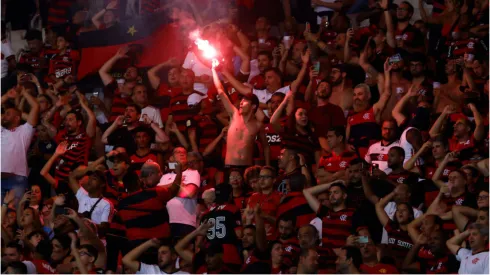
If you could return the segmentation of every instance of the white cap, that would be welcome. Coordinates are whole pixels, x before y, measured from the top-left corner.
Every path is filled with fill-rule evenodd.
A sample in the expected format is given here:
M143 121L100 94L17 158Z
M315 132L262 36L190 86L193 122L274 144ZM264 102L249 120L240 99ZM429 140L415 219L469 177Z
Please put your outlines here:
M207 95L202 96L202 95L196 93L192 93L194 94L189 95L187 100L187 104L189 107L194 106L200 103L202 99L207 98Z

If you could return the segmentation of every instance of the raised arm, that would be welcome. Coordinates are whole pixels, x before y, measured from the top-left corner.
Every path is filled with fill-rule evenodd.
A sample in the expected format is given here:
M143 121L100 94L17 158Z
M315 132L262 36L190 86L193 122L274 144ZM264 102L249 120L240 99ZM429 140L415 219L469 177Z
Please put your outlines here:
M396 42L394 38L394 33L395 33L393 21L390 10L389 9L389 1L387 0L382 0L380 4L380 5L384 12L382 13L384 14L387 31L386 36L386 41L388 45L392 48L396 48Z
M369 177L366 172L364 172L362 178L362 180L363 190L366 197L373 205L376 205L379 201L379 197L375 195L375 194L372 190L371 186L369 183Z
M250 57L244 50L244 49L235 45L234 47L233 45L233 49L235 53L235 54L239 56L241 60L240 71L241 73L245 75L250 74Z
M45 164L40 172L40 175L44 177L52 186L56 188L57 187L57 183L53 176L49 173L55 161L67 151L67 144L69 144L65 141L59 144L54 153L49 160Z
M239 81L234 77L232 73L228 72L227 70L223 70L221 73L226 77L229 82L240 94L245 95L252 93L252 88L246 86ZM214 81L215 87L216 85L216 81ZM214 71L216 70L213 70L213 74L214 76ZM219 82L219 77L218 80Z
M71 247L70 245L71 251L71 255L75 258L75 262L80 274L88 274L88 271L84 263L82 262L80 254L78 250L77 243L78 237L77 239L77 235L75 232L71 232L67 234L70 238L71 240Z
M74 194L76 194L80 188L79 179L86 175L89 169L88 170L87 166L79 166L73 171L69 174L68 183L68 185Z
M128 58L127 54L129 50L129 47L121 47L115 55L106 62L99 70L99 74L104 85L105 86L106 86L111 83L115 79L111 76L110 72L112 68L118 60L122 59L123 58Z
M147 72L148 80L153 89L157 89L160 85L161 81L159 74L158 74L161 69L165 67L172 66L176 66L178 62L175 58L170 58L170 59L164 62L153 67Z
M212 67L213 81L215 86L217 90L221 100L230 117L233 117L234 113L237 111L235 106L232 104L224 90L223 86L217 74L216 69L218 65L217 61L213 60L213 69ZM245 94L249 94L253 91L250 88L245 86L233 77L230 73L225 70L224 69L223 73L228 79L232 84L240 93ZM242 91L234 85L244 86L241 88L245 87L247 89L242 89Z
M162 143L166 143L170 140L165 131L160 128L158 123L154 123L154 122L150 124L151 129L152 128L156 135L155 138L156 142Z
M363 68L365 72L372 76L374 78L376 78L378 74L378 71L371 65L367 59L367 54L368 46L369 48L372 41L372 37L369 37L369 38L366 43L366 44L363 49L363 50L360 54L359 61L359 65ZM386 66L385 64L385 68L386 70Z
M442 162L440 163L433 175L432 180L437 187L440 188L445 185L443 181L441 180L440 179L447 164L451 161L457 160L457 152L448 152Z
M192 263L194 259L194 255L193 251L187 249L193 240L198 236L206 236L207 232L211 227L216 226L212 223L207 221L204 221L198 228L187 235L179 241L177 243L175 246L175 249L178 255L185 261L189 263Z
M392 192L386 196L378 201L375 206L376 212L377 215L380 222L383 226L386 226L390 220L389 216L388 215L384 209L387 204L392 200L395 194L395 192Z
M413 273L418 273L420 270L419 266L421 266L416 261L419 251L422 246L427 243L427 239L424 235L420 235L414 242L413 246L411 248L407 254L403 262L402 266L402 270L406 272Z
M284 111L288 105L290 100L294 100L293 95L293 93L289 92L285 97L274 113L273 113L271 117L270 122L275 132L279 133L283 131L283 130L280 124L280 118L281 118Z
M311 187L303 190L303 193L310 207L314 212L318 211L320 207L320 203L316 196L319 194L326 192L330 187L333 184L338 182L343 183L343 181L339 180L336 181Z
M299 87L303 81L307 70L310 57L311 51L308 49L305 53L301 55L302 62L302 66L299 73L298 74L296 79L292 82L290 86L292 91L297 91Z
M267 240L265 227L264 220L264 213L262 213L262 211L260 207L260 204L256 204L254 211L255 216L256 234L256 245L257 249L263 252L267 251Z
M310 68L309 77L309 82L306 89L305 94L305 102L312 103L314 100L315 96L315 92L313 89L313 82L318 75L319 73L312 68Z
M430 24L442 24L442 21L441 16L433 17L435 16L428 16L423 3L425 2L422 0L420 0L418 1L419 5L420 15L423 21Z
M39 116L40 110L39 104L35 98L24 88L22 88L22 94L27 101L30 106L30 111L28 115L27 123L34 127L36 126L39 120Z
M416 171L413 171L413 168L415 168L415 164L418 158L419 158L429 150L432 146L432 143L429 139L428 141L424 143L420 149L414 154L413 154L411 158L405 162L403 166L405 170L412 171L417 173L420 174L420 172L417 168Z
M81 94L77 88L76 93L76 94L83 109L87 114L88 118L87 126L86 127L86 131L87 135L91 138L95 137L96 131L96 121L97 123L96 117L94 113L91 109L88 104L88 102L84 95Z
M226 134L228 129L228 126L225 126L220 133L205 149L203 153L203 156L207 156L213 153L218 145Z
M118 128L122 126L124 119L125 119L123 115L119 116L118 116L111 126L104 132L101 138L101 142L104 144L109 144L109 143L108 139L111 134L115 132Z
M139 271L141 262L138 260L143 253L144 253L151 248L156 248L157 250L160 245L160 241L155 238L153 238L149 240L138 246L125 255L122 259L122 263L127 267L131 269L131 271L135 273Z
M405 123L406 117L403 113L403 110L405 106L409 101L411 97L413 97L417 95L417 89L412 85L407 93L399 100L395 106L392 111L392 115L393 117L396 121L398 126L401 126L404 121ZM385 83L386 81L386 75L385 77ZM391 84L390 87L391 89Z
M473 134L476 141L480 141L484 139L485 135L485 132L484 125L482 117L480 113L476 107L473 103L469 103L468 106L472 112L473 114L475 125L476 126Z
M175 122L173 122L169 125L168 129L170 132L175 134L177 138L180 143L184 148L188 149L190 148L186 138L185 137L180 131L177 126Z
M452 216L457 228L460 232L464 231L470 220L470 218L476 217L478 214L478 210L467 206L464 206L454 205L451 210L452 210Z
M380 84L384 80L383 91L380 91L380 99L373 106L373 110L376 117L380 117L381 112L383 111L386 106L387 103L390 98L392 93L391 88L391 71L392 65L389 65L388 57L384 65L385 70L384 75L384 77L380 78L379 76L378 81Z
M424 214L415 219L407 225L407 230L409 235L413 242L417 242L416 241L419 237L421 234L421 233L419 229L424 219L427 215L428 214Z
M431 138L433 138L437 136L441 133L441 129L448 116L456 111L455 107L452 105L446 105L444 109L440 116L438 118L434 123L432 127L429 131L429 134Z
M459 234L454 235L453 237L446 242L446 244L449 250L455 255L456 255L458 251L461 247L461 243L466 240L469 236L471 231L467 230Z

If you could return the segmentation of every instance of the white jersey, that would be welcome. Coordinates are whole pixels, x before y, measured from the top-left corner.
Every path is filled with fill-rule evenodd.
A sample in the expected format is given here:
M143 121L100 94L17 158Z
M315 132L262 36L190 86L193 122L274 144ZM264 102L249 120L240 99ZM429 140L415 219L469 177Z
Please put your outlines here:
M368 151L365 156L365 161L370 164L378 164L380 170L386 173L386 174L390 174L392 170L388 167L388 153L391 148L396 146L400 147L400 143L398 140L391 143L386 146L383 146L381 141L373 144L369 147Z
M403 132L400 138L400 147L402 147L403 148L405 152L405 156L404 163L407 161L416 153L413 147L408 141L406 135L407 137L407 132L412 129L419 131L417 128L413 127L407 127ZM418 158L415 164L417 166L423 165L424 163L422 158Z
M464 248L460 248L457 253L456 259L461 262L458 274L489 274L489 252L487 251L482 252L472 255L471 250Z

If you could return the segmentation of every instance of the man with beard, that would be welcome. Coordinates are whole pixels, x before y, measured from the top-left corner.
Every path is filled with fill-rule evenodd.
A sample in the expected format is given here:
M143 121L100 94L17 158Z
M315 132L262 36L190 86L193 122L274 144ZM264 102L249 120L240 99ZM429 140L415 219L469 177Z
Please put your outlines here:
M9 190L14 189L16 198L20 199L28 186L28 176L27 153L30 144L35 132L35 128L38 122L40 109L39 104L35 98L24 89L22 90L22 94L29 104L31 108L26 123L21 125L22 115L21 111L14 107L4 105L10 99L15 100L18 96L16 90L12 89L2 96L1 101L4 112L1 117L1 124L2 128L1 135L2 142L1 151L1 175L2 179L1 194L2 202L5 195Z
M346 184L347 188L347 192L349 195L349 199L347 204L349 208L354 208L359 209L363 204L367 200L363 190L362 181L363 174L366 168L364 169L365 163L362 159L358 158L350 161L348 165L347 172L347 179Z
M303 249L300 254L299 259L299 261L297 270L298 274L317 274L319 265L318 260L320 256L315 249Z
M103 144L112 145L116 147L121 147L125 148L128 155L134 154L136 150L136 144L134 139L135 131L140 124L139 120L141 113L141 109L138 105L134 104L130 104L125 107L125 114L117 117L112 124L103 134L101 139Z
M328 101L332 104L340 107L344 112L348 112L352 108L353 104L353 100L352 95L353 95L352 86L353 85L351 79L347 76L346 65L337 65L332 68L330 75L330 80L331 86L329 90L331 90L329 94L327 93L330 91L325 91L328 95ZM317 96L318 98L318 91Z
M343 185L342 181L336 181L329 183L316 186L304 190L303 193L312 210L316 212L318 217L322 219L322 242L324 246L335 248L339 248L343 246L352 228L352 220L355 210L347 207L346 204L348 194L345 185ZM327 191L329 192L330 207L329 208L320 203L316 196Z
M308 224L301 227L298 231L298 236L299 245L301 250L299 258L299 264L297 270L299 275L300 274L306 273L309 269L311 273L315 273L318 269L319 274L331 273L335 273L335 262L337 257L338 249L333 249L329 246L318 246L321 242L318 232L314 225ZM305 257L304 251L309 250L314 254L318 260L309 264L308 266L305 266L302 257Z
M117 118L125 113L125 108L131 101L131 96L134 88L141 78L138 74L138 69L133 66L128 67L123 75L123 80L122 84L115 81L110 72L113 66L120 60L128 57L129 47L124 47L119 49L117 53L102 66L99 70L99 74L105 87L105 97L107 100L111 100L112 104L107 104L108 109L110 109L110 113L109 122L114 122Z
M278 163L278 167L283 173L277 177L274 186L277 186L278 191L282 193L286 193L292 190L289 185L291 180L295 177L302 175L305 177L305 186L311 186L311 175L308 169L305 164L305 160L303 156L293 149L283 148L280 152Z
M321 80L318 85L315 93L317 105L309 109L308 114L308 120L312 123L316 133L319 138L320 144L324 150L332 150L329 146L326 138L328 129L335 127L345 126L346 122L343 110L338 106L329 102L332 92L331 86L327 80Z
M87 114L89 118L86 128L83 130L83 117L81 113L73 111L70 111L65 118L65 130L59 131L55 138L56 143L67 142L66 153L60 157L59 161L56 166L55 175L55 179L57 187L57 194L66 193L68 190L67 182L69 173L76 167L79 165L87 165L90 151L96 130L96 119L95 115L88 105L88 103L84 96L78 92L76 92L80 103L83 109Z
M368 242L366 243L359 244L360 250L361 250L362 260L363 263L360 266L360 271L365 274L399 274L399 273L395 266L388 264L381 263L378 259L377 251L377 247L372 238L368 237Z
M340 249L338 257L336 263L336 268L337 274L360 274L359 269L362 262L362 256L360 251L358 247L352 246L345 246Z
M278 222L278 230L279 236L277 241L281 243L284 249L283 254L284 265L289 268L295 265L298 256L300 252L300 249L297 237L295 234L297 228L300 228L295 226L294 217L287 215L279 215Z
M173 63L174 61L172 59L164 63L157 65L149 70L147 74L148 76L148 80L151 86L156 92L153 96L152 101L156 107L160 109L160 114L163 121L166 121L170 113L170 100L173 95L178 94L181 90L179 79L181 68L179 67L170 67L167 74L167 83L162 82L158 73L163 67L174 65Z
M248 82L249 83L256 89L266 89L265 80L265 71L270 68L272 67L273 58L270 52L266 51L261 51L257 54L257 58L256 61L252 59L251 63L256 62L257 64L257 69L258 67L260 73L259 74L254 76L250 75Z
M140 274L189 274L188 272L180 271L176 268L176 261L178 256L173 247L170 243L162 243L159 239L153 238L144 243L137 247L132 250L122 258L122 261L125 266L130 268L132 272ZM146 264L137 260L150 248L158 248L158 254L157 265L151 264Z
M447 60L445 67L445 73L447 76L447 83L441 85L440 83L434 84L434 94L435 98L434 102L435 112L438 113L442 113L447 106L451 105L456 106L456 111L461 111L460 104L463 100L464 96L464 93L461 93L460 88L462 81L460 78L460 69L457 64L456 60Z
M414 7L407 1L402 1L398 6L396 10L396 14L397 22L394 33L397 47L411 53L414 52L423 52L425 44L424 39L422 35L419 30L409 23L413 15L414 11Z
M412 273L431 274L453 274L457 272L459 264L454 256L447 251L446 246L447 237L442 230L437 230L432 232L431 232L429 236L425 236L424 234L420 234L418 238L408 253L403 263L402 268L404 272ZM420 252L425 247L427 248L428 254L426 255Z
M391 66L388 65L388 59L385 63L385 72L384 87L380 92L381 95L379 101L372 105L370 104L371 96L370 88L365 84L360 84L355 87L353 99L353 112L348 116L347 120L346 141L356 149L360 157L364 158L370 145L376 142L379 136L379 127L378 123L381 119L380 118L381 113L384 109L391 95L391 83L390 72Z
M320 158L318 165L318 169L322 169L326 172L322 175L323 181L329 182L345 178L345 171L347 168L349 162L355 158L356 158L356 153L346 150L345 141L345 129L343 126L328 128L327 136L327 140L328 146L330 150Z
M395 146L400 146L399 142L397 139L397 125L395 121L391 120L385 120L382 124L381 134L382 138L380 141L371 145L368 150L365 157L365 161L370 165L376 164L379 169L388 174L392 171L388 166L388 153L391 148Z

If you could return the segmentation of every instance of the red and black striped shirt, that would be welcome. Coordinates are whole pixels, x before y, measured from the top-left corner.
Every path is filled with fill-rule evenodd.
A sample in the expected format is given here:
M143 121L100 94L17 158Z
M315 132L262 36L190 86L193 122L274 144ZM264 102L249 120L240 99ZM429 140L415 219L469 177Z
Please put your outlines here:
M323 245L327 247L338 248L344 246L347 238L351 234L352 228L352 219L355 209L350 208L346 208L335 212L321 204L317 212L317 216L322 220L322 241Z
M61 79L67 76L72 75L76 75L76 71L80 57L78 50L67 49L64 54L56 54L51 58L49 66L49 75L54 74L57 79Z
M369 146L377 142L380 138L380 127L376 121L376 120L373 108L371 107L370 109L363 111L349 114L347 121L347 123L350 127L350 134L349 138L348 143L354 145L358 150L360 157L364 158L368 150Z
M187 103L187 100L190 94L186 95L181 92L180 93L172 95L170 101L170 113L180 132L185 133L188 126L190 126L191 121L195 113L194 111L190 109ZM202 94L196 91L194 92L195 93Z
M154 188L141 190L134 193L130 194L119 202L118 207L118 213L126 227L126 236L130 241L141 240L147 240L153 238L166 238L170 237L169 217L166 207L167 202L172 198L170 190L166 187L159 186Z
M67 182L69 174L73 170L80 165L87 165L90 151L92 144L92 139L84 132L80 133L76 135L69 135L66 129L59 132L58 133L55 138L56 143L58 144L64 141L68 141L67 150L64 155L60 156L56 166L55 173L55 178L57 182Z
M277 211L277 215L278 219L284 216L293 217L296 221L295 228L298 229L305 225L310 223L316 216L314 212L309 205L304 196L302 192L290 192L282 199Z
M205 148L219 135L220 131L217 124L210 115L197 114L193 117L191 122L191 126L188 128L195 128L197 136L197 143L199 147L199 152L204 152Z
M288 267L297 266L299 257L301 250L297 237L293 237L291 238L286 240L278 239L283 245L283 264Z
M391 253L390 255L394 257L397 263L397 267L400 268L403 261L409 251L413 246L413 242L409 235L407 231L402 230L394 221L390 221L384 227L387 232L388 236L388 246L390 249Z
M48 10L48 27L50 27L67 23L68 19L68 10L75 1L73 0L56 0L50 2L50 7Z
M142 156L139 156L135 153L130 156L130 160L131 162L130 167L134 170L139 177L140 175L142 166L147 162L153 162L158 163L158 152L150 150L148 153Z
M284 128L284 132L281 135L283 147L290 149L295 150L299 153L303 154L307 163L311 164L315 164L315 152L320 150L320 145L317 136L313 132L309 132L305 134L299 133L296 129L291 127L289 125Z
M124 96L124 98L122 94L119 90L118 85L116 81L114 81L110 83L105 87L106 91L107 92L113 94L110 117L108 122L114 122L117 118L117 117L125 114L125 110L128 104L132 103L132 99L128 96Z

